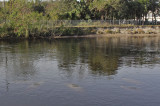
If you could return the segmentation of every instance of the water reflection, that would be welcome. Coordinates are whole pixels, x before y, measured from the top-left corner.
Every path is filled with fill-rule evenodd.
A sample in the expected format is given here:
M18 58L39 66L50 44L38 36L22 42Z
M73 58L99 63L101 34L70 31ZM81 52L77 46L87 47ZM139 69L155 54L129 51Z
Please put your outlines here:
M159 78L160 50L160 37L128 37L102 38L97 38L66 39L59 39L47 41L42 40L22 41L0 41L0 101L1 105L6 106L14 105L17 106L25 106L27 101L27 106L61 105L76 105L80 106L89 105L107 105L120 106L118 104L127 105L123 103L133 104L133 106L137 105L136 102L140 105L148 104L145 100L151 105L159 103ZM150 99L151 97L155 99Z
M87 66L90 73L100 75L113 75L117 73L117 69L121 67L121 65L132 66L141 66L147 64L146 66L153 66L160 63L159 53L160 49L159 50L160 44L160 37L155 38L143 37L145 38L129 37L123 37L121 38L94 38L90 39L86 38L80 39L62 39L51 41L26 41L10 42L6 41L0 42L0 67L5 67L5 70L9 70L10 78L15 79L22 77L21 79L26 80L32 76L34 76L39 67L36 66L37 61L57 61L59 70L64 70L68 75L72 75L75 70L80 71L79 73L83 73L82 69L83 71Z

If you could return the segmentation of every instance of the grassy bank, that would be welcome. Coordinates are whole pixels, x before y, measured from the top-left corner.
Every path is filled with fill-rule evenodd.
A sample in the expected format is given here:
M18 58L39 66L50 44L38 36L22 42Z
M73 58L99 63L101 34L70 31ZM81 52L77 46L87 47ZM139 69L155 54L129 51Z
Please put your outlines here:
M148 36L149 35L159 35L160 33L160 26L156 25L137 26L129 25L121 25L123 26L118 25L111 26L111 25L109 26L101 27L90 26L72 27L63 27L65 26L57 27L42 27L40 28L36 27L23 32L23 33L20 34L22 35L18 35L14 29L6 26L0 27L0 39L25 39L42 38L53 38L68 37L82 37L90 35L98 36L99 35L107 36L107 35L111 36L127 35L129 36L134 35L142 36L141 35L145 36L144 35ZM27 33L27 38L26 36Z

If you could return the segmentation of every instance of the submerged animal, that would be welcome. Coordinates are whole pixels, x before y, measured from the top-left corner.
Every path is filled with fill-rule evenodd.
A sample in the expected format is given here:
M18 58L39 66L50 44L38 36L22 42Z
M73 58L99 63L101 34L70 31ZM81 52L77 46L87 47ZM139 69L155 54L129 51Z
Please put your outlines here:
M137 88L132 86L119 86L122 88L126 90L137 90Z
M29 85L28 89L36 88L43 84L45 82L36 82L32 83L31 85Z
M73 90L78 91L82 91L83 90L82 87L78 86L80 85L74 84L67 84L67 86Z
M137 80L126 78L122 78L122 80L127 82L130 83L137 84L141 84L141 82Z

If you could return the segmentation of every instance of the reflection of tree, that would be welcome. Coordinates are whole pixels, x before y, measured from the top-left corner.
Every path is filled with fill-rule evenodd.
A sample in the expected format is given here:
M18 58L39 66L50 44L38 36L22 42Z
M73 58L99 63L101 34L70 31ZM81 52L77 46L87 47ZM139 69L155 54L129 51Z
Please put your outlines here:
M124 55L120 57L124 57L120 59L122 60L120 61L124 62L122 63L128 66L132 66L133 65L138 66L136 65L143 66L141 65L152 66L152 68L155 64L159 64L160 62L159 54L160 50L159 48L160 44L160 39L159 37L155 37L154 39L154 37L150 38L150 37L139 38L135 37L136 38L130 38L127 40L131 42L126 43L129 45L128 48L127 46L128 50L127 52L124 51L123 53ZM131 45L133 46L129 46ZM124 46L123 48L125 48Z
M111 46L107 47L103 45L100 46L102 47L99 47L96 40L94 39L82 39L78 40L72 39L74 40L61 40L61 42L56 42L55 44L57 47L58 54L59 66L61 68L65 68L63 69L67 70L72 73L72 68L76 66L77 63L80 59L80 63L83 64L88 64L91 71L92 70L93 75L94 74L99 74L103 75L104 74L111 75L116 74L116 71L118 67L118 57L115 55L118 53L112 53L112 56L107 56L105 55L110 55L112 51L113 52L117 50L115 48L113 51ZM105 42L102 42L98 44L102 44ZM108 52L108 48L110 49ZM106 46L106 43L105 44Z
M19 43L13 42L5 42L3 45L5 46L1 48L3 52L2 51L2 56L0 56L0 57L5 56L6 56L7 62L3 61L3 64L5 64L5 67L7 71L7 78L9 78L11 80L15 80L19 78L20 76L21 78L22 79L27 80L29 77L34 75L35 73L36 68L33 63L34 61L34 60L30 53L29 43L28 41L25 41L21 42L17 42Z
M22 77L26 80L28 77L35 76L37 68L35 63L44 59L46 59L49 61L58 61L58 66L60 70L64 70L68 75L72 75L73 72L77 72L80 74L84 73L86 66L92 74L103 75L112 75L118 73L116 71L121 64L129 66L136 65L140 65L149 64L153 65L159 63L160 63L159 53L160 49L159 50L160 44L160 38L151 38L143 37L145 38L129 37L118 37L116 38L97 38L75 39L62 39L51 41L40 41L42 40L30 41L4 42L0 41L0 67L4 67L7 63L8 64L7 68L12 77ZM8 62L6 63L7 58Z
M68 41L58 42L59 43L55 46L57 46L57 50L59 55L58 54L59 61L61 65L66 66L71 64L75 64L75 62L76 62L79 55L79 44L76 44L76 42L71 40L72 41Z
M94 56L90 58L90 62L89 63L90 67L94 74L106 74L107 72L107 75L113 75L117 73L116 71L118 67L118 58L115 58L111 56L112 57L106 57L100 54L95 55L97 54L93 55Z
M109 39L93 39L89 42L87 40L85 43L81 43L85 45L81 46L81 50L82 51L81 54L81 58L85 57L85 58L87 57L88 60L87 63L89 65L90 71L91 69L93 74L106 75L106 74L108 75L112 75L117 73L116 71L118 67L118 59L117 52L118 54L117 50L119 49L114 49L113 47L114 45L106 43L107 42L105 41ZM83 55L84 51L86 53ZM84 59L81 60L84 61ZM85 56L86 54L87 56Z
M72 74L74 70L72 69L75 67L77 60L79 56L79 44L75 42L77 41L73 40L70 40L62 39L64 40L59 40L61 41L57 40L55 41L54 44L56 46L57 56L56 54L59 65L58 66L59 68L64 70L68 72L69 76L70 75Z

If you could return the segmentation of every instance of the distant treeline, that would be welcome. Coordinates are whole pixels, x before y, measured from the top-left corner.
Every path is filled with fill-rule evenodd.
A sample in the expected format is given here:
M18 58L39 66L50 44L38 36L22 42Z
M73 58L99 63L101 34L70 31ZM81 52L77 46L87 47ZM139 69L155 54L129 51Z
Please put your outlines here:
M147 20L147 18L146 17L149 11L153 14L152 16L152 20L156 20L156 16L160 14L159 13L160 5L159 0L79 0L47 0L11 0L2 2L0 2L0 37L8 36L12 35L29 37L30 35L34 36L35 32L41 32L43 28L43 34L44 33L50 30L41 27L45 27L41 25L40 26L40 21L45 20L113 20L124 19L129 20L127 19L140 20Z

